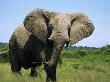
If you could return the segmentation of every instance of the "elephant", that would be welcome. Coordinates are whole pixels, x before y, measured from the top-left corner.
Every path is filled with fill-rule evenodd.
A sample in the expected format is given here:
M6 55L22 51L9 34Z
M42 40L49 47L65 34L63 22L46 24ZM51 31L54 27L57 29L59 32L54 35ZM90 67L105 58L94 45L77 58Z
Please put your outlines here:
M46 82L56 82L56 71L58 60L60 56L62 50L65 45L68 47L68 46L76 44L79 41L90 36L93 32L95 28L92 22L89 18L88 16L87 16L83 13L78 12L74 13L65 13L49 11L44 9L38 9L35 9L28 14L24 19L23 24L18 27L17 28L13 33L9 41L9 51L10 59L11 69L13 73L20 74L21 67L23 67L26 69L27 69L31 68L31 72L30 75L32 76L36 76L37 74L37 70L36 72L37 67L43 64L44 64L44 69L47 75Z

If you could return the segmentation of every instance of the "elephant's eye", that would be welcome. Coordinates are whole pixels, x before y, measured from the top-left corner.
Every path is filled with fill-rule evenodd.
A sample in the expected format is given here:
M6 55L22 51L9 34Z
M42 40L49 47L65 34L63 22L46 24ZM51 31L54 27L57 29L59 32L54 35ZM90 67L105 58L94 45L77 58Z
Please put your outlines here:
M54 29L52 24L49 24L49 27L53 30Z
M52 24L49 24L50 27L52 27Z
M69 27L68 30L69 31L72 29Z
M71 25L68 25L68 28L66 29L71 30Z
M53 30L54 29L52 25L51 29Z
M68 25L68 28L72 27L70 26L72 25Z

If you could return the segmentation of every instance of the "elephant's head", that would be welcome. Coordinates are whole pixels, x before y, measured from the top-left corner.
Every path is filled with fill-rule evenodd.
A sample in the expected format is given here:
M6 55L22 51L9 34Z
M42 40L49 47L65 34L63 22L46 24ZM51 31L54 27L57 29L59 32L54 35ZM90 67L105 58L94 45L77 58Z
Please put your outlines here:
M48 39L55 42L56 46L58 43L60 45L61 43L61 45L65 43L65 42L69 42L70 40L70 35L71 23L70 16L66 15L67 14L58 13L56 14L55 15L53 19L52 17L49 23L50 27L52 30L52 32L49 38Z
M55 42L55 44L60 44L62 45L66 43L68 45L74 44L83 39L84 38L85 38L92 34L93 30L94 30L94 26L87 16L85 14L81 13L65 14L61 13L49 12L45 10L41 9L38 9L31 12L31 13L27 15L24 21L24 25L26 29L32 33L40 39L45 41L46 39L47 41L47 38L50 40Z

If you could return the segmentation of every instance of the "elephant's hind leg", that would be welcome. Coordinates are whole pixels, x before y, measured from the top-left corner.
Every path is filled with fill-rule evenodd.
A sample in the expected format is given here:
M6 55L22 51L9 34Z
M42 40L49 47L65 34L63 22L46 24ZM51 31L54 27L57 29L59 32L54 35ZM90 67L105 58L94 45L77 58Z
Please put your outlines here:
M21 75L20 72L21 68L20 64L16 58L14 58L10 60L12 73L13 73L17 75Z

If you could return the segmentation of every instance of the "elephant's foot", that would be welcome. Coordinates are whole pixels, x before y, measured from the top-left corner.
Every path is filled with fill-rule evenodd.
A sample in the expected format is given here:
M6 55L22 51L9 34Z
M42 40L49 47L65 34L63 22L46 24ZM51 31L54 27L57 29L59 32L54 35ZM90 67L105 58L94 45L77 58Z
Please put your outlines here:
M16 72L11 72L16 76L22 76L20 72L20 71Z
M34 73L30 73L31 78L32 77L36 77L38 73L36 72Z
M17 68L18 67L11 67L12 73L16 76L21 76L21 71L20 73L21 67Z
M45 81L48 82L55 82L57 81L53 81L49 79Z
M37 73L35 68L31 68L31 72L30 75L31 77L35 77L39 74Z

